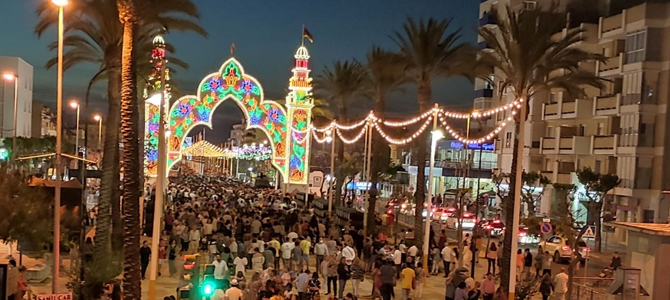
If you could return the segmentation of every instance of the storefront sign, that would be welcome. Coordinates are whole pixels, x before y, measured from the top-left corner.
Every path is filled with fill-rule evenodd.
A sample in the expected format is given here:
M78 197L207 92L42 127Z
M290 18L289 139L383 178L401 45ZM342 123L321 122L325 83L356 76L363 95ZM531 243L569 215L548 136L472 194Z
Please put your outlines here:
M475 143L471 143L469 144L468 145L468 149L489 151L493 151L495 148L495 144L493 143L485 143L479 144ZM464 149L464 143L456 141L451 141L450 144L450 148L456 150Z

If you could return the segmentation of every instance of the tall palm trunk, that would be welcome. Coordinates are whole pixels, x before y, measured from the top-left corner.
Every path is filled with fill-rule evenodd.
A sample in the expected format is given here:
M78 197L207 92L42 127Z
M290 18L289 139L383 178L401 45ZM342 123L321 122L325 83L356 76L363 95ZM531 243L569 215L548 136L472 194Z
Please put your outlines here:
M415 216L415 245L423 245L424 232L423 211L425 201L426 185L425 169L426 165L427 147L426 139L430 135L426 134L430 131L424 131L417 140L417 174L415 198L416 207ZM418 87L418 100L421 114L431 109L430 103L432 95L432 88L429 81L427 82L422 82Z
M518 162L518 147L520 142L519 135L521 127L519 115L517 114L514 127L515 135L513 145L513 150L509 180L509 190L507 198L503 202L503 215L504 213L505 224L514 224L514 208L517 197L515 189L516 183L516 175L517 165L524 162ZM501 262L501 275L500 286L506 289L509 287L510 273L510 264L512 255L516 255L512 253L512 234L505 234L503 242L503 256L500 258ZM525 101L523 105L526 105L526 114L524 119L528 120L528 113L530 110L528 106L529 101ZM528 99L529 97L525 93L516 99Z
M122 162L124 171L122 192L123 196L124 236L124 263L123 298L127 300L141 300L140 256L139 252L140 244L139 227L140 223L139 216L139 200L140 196L139 175L139 158L138 145L139 141L136 122L137 118L137 105L134 60L134 32L136 28L135 0L123 0L118 2L120 22L124 25L121 77L122 81L121 94L121 130L123 145L123 154Z
M377 184L379 181L379 174L383 165L384 160L382 158L387 156L382 154L388 148L384 142L382 136L375 130L372 131L372 150L370 169L371 167L369 201L368 211L373 212L372 216L369 216L367 220L368 235L376 232L376 221L373 214L376 213L376 202L378 198L378 193ZM378 90L375 94L375 114L379 117L383 117L385 109L385 97L384 93Z
M344 150L345 144L342 140L341 142L336 144L337 150L337 155L335 165L335 174L336 178L335 193L333 203L338 203L341 199L341 193L343 184L345 179L343 174L338 166L344 162ZM339 114L340 122L344 122L346 118L347 110L344 104L345 102L344 100L341 106L340 104ZM333 132L333 139L338 137Z
M100 198L98 208L98 213L96 227L96 232L94 257L98 262L108 260L111 252L111 237L112 223L110 219L113 213L113 205L119 201L114 198L118 198L118 188L119 166L118 160L119 144L119 138L118 127L120 115L120 104L119 93L121 86L121 79L119 70L120 62L120 53L111 51L106 54L108 70L108 111L105 130L104 147L102 162L102 172Z

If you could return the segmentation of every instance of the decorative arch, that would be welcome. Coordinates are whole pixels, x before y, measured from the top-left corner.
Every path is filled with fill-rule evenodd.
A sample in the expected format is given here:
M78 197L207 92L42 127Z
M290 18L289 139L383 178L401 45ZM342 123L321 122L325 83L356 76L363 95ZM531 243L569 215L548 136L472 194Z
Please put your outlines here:
M258 128L266 134L271 144L272 154L272 165L281 173L284 183L288 181L288 168L286 163L289 156L287 141L289 131L287 114L283 106L271 100L265 100L262 87L257 79L245 73L241 64L234 58L230 58L221 66L220 70L205 77L201 82L196 96L191 95L182 97L175 102L169 111L167 128L171 133L168 139L167 148L168 155L167 170L169 170L182 159L181 148L185 138L196 125L205 125L212 129L212 113L218 106L226 100L231 99L238 105L244 114L247 128Z

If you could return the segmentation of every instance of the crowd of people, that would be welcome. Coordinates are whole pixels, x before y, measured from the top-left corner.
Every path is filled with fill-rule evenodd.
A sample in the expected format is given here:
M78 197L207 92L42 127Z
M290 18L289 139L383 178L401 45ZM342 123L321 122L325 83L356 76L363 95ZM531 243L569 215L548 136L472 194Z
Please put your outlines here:
M463 235L461 248L449 244L444 230L436 237L431 230L428 272L424 268L419 247L410 241L386 239L392 223L384 222L384 216L374 216L380 226L376 233L365 236L362 229L352 225L331 222L334 218L320 218L309 209L303 207L292 195L269 189L254 189L234 179L188 175L172 180L168 189L168 208L164 215L164 228L159 249L159 276L180 277L176 292L194 287L176 258L184 255L201 254L203 263L212 265L216 288L211 299L244 300L270 300L283 299L298 300L331 299L355 299L363 295L378 299L423 299L423 289L427 278L444 272L446 300L506 299L506 295L495 285L497 258L502 256L502 244L498 242L483 243L479 236ZM555 280L550 277L551 261L546 255L535 255L535 262L529 254L520 253L519 278L527 278L534 261L542 290L550 286L555 295L560 288ZM478 282L470 276L473 262L478 263L481 255L489 265L486 276ZM146 276L151 250L145 243L141 250L142 277ZM371 287L363 291L360 284L366 280L371 280Z
M217 288L213 299L245 300L268 299L278 295L285 299L308 300L325 298L356 299L362 295L371 295L377 298L388 299L395 297L394 286L400 285L403 299L420 298L427 275L419 261L419 249L415 246L407 247L402 240L398 246L393 246L383 234L364 236L362 229L348 224L335 224L328 218L319 218L310 210L301 208L292 196L273 190L257 190L231 179L219 177L184 176L170 182L168 193L169 204L164 217L164 229L159 248L159 275L181 276L178 289L192 288L191 284L178 267L177 260L178 256L199 253L213 265ZM145 243L141 250L142 276L146 275L151 250ZM372 290L361 291L360 284L367 278L372 278ZM167 273L162 269L167 262ZM349 286L351 293L344 293Z

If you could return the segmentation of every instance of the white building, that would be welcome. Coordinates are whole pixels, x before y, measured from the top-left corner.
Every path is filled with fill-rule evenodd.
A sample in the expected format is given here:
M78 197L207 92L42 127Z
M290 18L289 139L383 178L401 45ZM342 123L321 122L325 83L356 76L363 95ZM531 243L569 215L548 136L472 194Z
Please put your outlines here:
M0 56L0 74L12 73L18 76L18 88L17 135L23 137L31 137L32 106L33 94L33 67L22 59L18 57L12 57ZM0 138L12 137L14 133L14 81L1 80L0 85Z
M242 123L243 124L237 124L233 125L233 129L231 131L230 136L230 140L234 145L238 146L242 144L243 142L245 133L246 125Z

